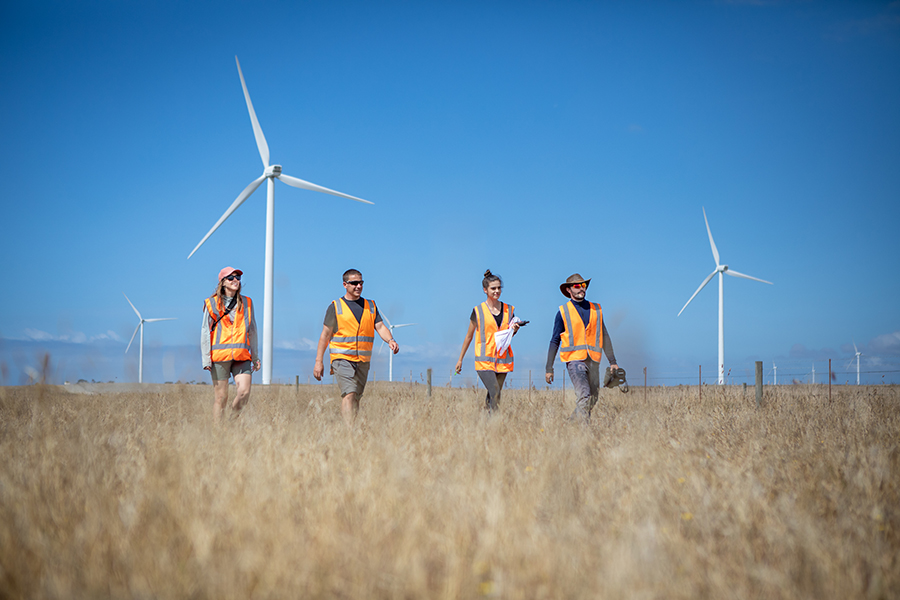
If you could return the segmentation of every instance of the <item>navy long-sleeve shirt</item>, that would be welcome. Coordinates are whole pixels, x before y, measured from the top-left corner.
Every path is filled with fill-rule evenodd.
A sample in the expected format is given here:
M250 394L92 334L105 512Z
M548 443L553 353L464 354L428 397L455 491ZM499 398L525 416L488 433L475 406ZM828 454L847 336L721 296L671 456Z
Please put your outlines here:
M563 318L560 312L557 311L555 320L553 333L550 342L545 370L547 374L553 372L553 366L561 341L561 335L565 329ZM602 337L603 341L602 346L604 353L611 364L617 364L613 347L606 326L605 321L602 324ZM586 328L590 320L590 302L586 300L579 301L572 301Z

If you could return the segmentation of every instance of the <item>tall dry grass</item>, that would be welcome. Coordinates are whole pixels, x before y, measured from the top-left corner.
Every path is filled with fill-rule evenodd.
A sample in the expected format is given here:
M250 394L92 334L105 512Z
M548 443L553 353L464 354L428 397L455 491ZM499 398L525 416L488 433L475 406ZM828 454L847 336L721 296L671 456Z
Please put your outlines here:
M379 383L369 386L356 427L350 432L343 423L333 387L255 387L247 411L221 428L211 425L212 390L207 386L167 386L159 393L72 395L57 387L0 388L0 596L8 598L430 598L900 598L900 452L900 392L894 387L837 388L830 403L824 386L769 389L762 409L739 388L704 388L701 402L694 387L606 392L588 428L564 421L574 402L557 392L506 390L499 415L488 419L479 409L484 391L439 388L428 402L421 386Z

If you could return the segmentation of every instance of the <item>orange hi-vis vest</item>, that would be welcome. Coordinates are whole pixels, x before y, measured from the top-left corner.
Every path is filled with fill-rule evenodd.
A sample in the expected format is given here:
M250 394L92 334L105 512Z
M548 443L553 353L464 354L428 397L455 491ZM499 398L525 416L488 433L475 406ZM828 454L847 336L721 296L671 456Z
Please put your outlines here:
M352 311L343 298L333 301L337 322L337 328L329 344L331 360L342 359L354 362L370 362L374 340L375 330L375 321L377 310L374 303L370 300L365 300L361 321L357 321Z
M498 328L494 315L491 312L486 301L475 307L475 311L477 323L475 342L475 371L493 371L499 373L505 373L512 372L514 367L514 359L511 345L506 349L503 354L498 356L493 334L500 330L505 330L509 328L509 323L514 314L514 307L501 302L503 315L501 324Z
M249 333L252 316L252 300L248 297L242 296L243 301L231 315L222 317L225 309L216 296L205 299L206 308L210 316L210 328L215 323L215 329L211 330L211 362L243 361L252 360Z
M560 341L560 357L563 362L586 360L589 356L594 362L600 362L602 349L602 310L599 304L590 303L590 319L586 328L573 302L570 301L559 307L564 323L564 329Z

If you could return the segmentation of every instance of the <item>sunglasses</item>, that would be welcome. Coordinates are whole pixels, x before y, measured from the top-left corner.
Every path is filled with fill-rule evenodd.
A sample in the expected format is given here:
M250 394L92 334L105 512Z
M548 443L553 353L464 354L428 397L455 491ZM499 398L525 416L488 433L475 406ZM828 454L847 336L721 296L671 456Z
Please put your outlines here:
M226 280L231 281L235 280L240 281L241 281L241 276L239 275L229 275L225 277Z
M586 289L587 286L585 284L579 283L575 283L577 284L572 284L570 287L573 289Z
M354 281L350 281L344 282L348 285L353 286L358 286L363 284L365 282L362 280L356 280Z

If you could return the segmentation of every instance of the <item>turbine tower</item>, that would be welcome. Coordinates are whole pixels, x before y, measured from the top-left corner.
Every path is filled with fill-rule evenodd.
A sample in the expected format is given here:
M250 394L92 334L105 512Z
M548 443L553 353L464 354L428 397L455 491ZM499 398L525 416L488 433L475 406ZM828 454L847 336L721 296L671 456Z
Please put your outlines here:
M123 296L125 296L127 301L139 318L139 322L125 351L126 355L136 335L140 329L139 352L139 383L142 383L143 348L143 331L144 323L172 320L178 320L175 318L162 318L144 319L136 308L123 292Z
M860 356L863 354L858 350L854 340L853 344L855 353L855 357L857 365L857 386L861 385L860 384ZM854 358L851 358L847 366L849 367L851 366Z
M225 212L189 255L188 260L231 214L259 187L263 180L267 180L266 236L265 257L263 319L262 384L270 384L273 370L273 314L274 268L274 182L276 178L293 187L325 193L368 204L372 202L317 185L282 173L282 165L270 165L268 145L256 116L238 59L235 57L241 83L257 145L264 169L263 174L248 185Z
M730 269L728 265L721 265L718 251L713 239L704 207L703 212L712 252L717 268L703 281L678 314L678 317L697 295L709 282L718 273L719 296L718 301L718 385L724 385L724 309L723 274L757 281L773 285L771 282L756 278Z
M382 316L385 322L387 322L389 329L393 338L393 330L397 328L415 325L418 323L400 324L392 325L387 316L382 313ZM392 372L393 352L389 352L389 381L392 381ZM379 346L379 351L384 345L383 340L380 348Z

